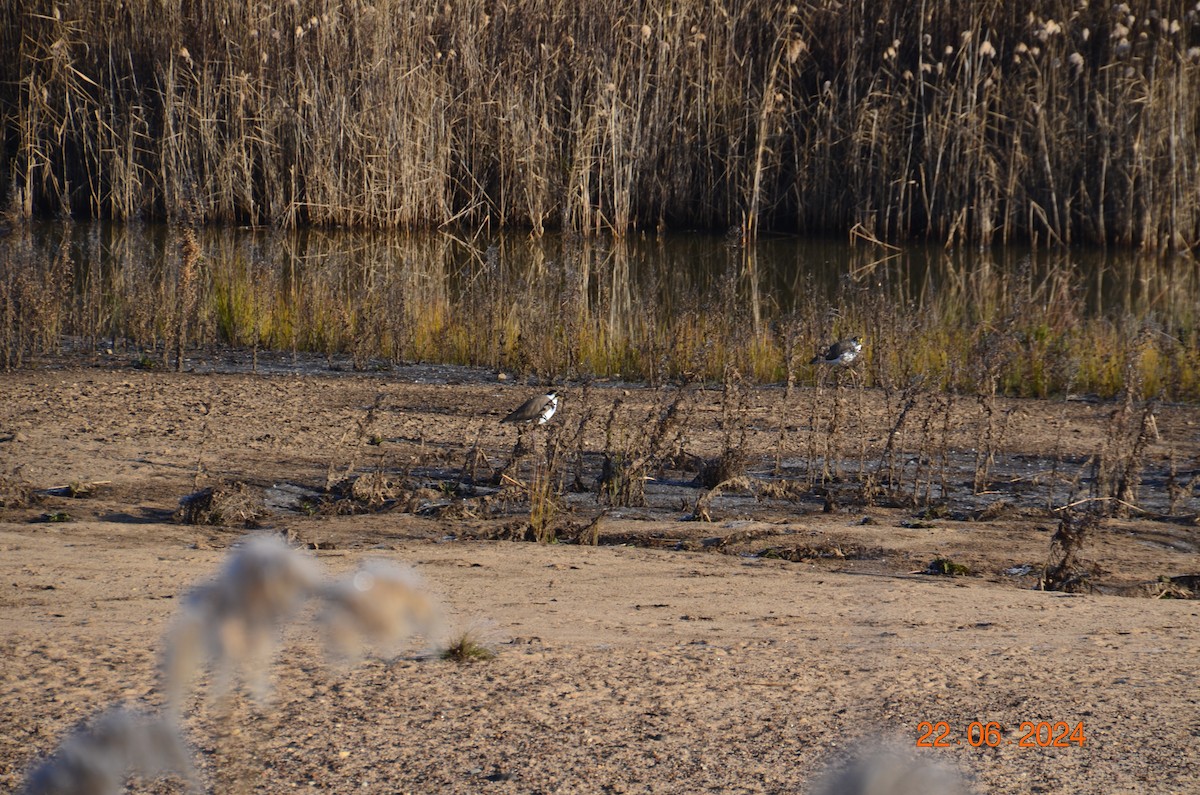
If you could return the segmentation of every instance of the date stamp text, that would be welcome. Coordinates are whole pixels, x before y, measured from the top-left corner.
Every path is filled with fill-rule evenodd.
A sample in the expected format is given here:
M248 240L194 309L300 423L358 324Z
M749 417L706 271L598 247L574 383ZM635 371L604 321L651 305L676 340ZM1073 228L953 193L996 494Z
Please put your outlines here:
M1007 736L1003 726L998 722L993 721L985 722L977 721L969 723L961 734L956 734L948 721L923 721L918 724L917 748L947 748L965 745L972 747L995 747L1003 745L1031 748L1083 746L1086 739L1082 720L1073 725L1065 721L1054 722L1042 721L1021 721L1016 736Z

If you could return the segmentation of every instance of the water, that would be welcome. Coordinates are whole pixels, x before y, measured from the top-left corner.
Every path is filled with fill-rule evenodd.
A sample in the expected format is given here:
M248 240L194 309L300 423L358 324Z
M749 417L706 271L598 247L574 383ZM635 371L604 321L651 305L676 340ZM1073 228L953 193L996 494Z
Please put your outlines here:
M404 361L479 365L559 377L590 373L654 380L684 374L718 378L727 364L760 382L784 379L788 352L803 366L816 348L837 336L866 333L868 382L933 370L968 369L979 350L948 350L946 340L974 338L982 331L1009 339L1025 358L1046 356L1041 369L1097 370L1065 376L1067 390L1113 391L1097 374L1129 352L1125 340L1145 332L1166 357L1195 343L1200 287L1197 262L1102 250L1033 251L1021 248L944 250L934 246L890 247L817 238L773 237L745 246L735 237L690 234L590 240L572 236L445 232L414 234L350 231L226 228L197 230L198 255L189 262L179 231L160 225L40 223L2 242L15 263L65 275L71 288L58 294L57 331L101 345L168 356L170 347L229 347L348 358L359 370ZM1062 363L1062 350L1085 343L1091 348L1113 345L1105 364ZM1164 371L1155 376L1180 388L1200 390L1181 373ZM1014 369L1010 380L1018 384L1030 376Z
M242 227L202 229L198 233L206 257L252 263L265 271L297 280L333 269L342 277L361 284L378 274L443 278L452 289L465 290L487 270L499 267L513 283L551 273L564 277L572 264L590 270L593 291L600 290L603 276L643 288L657 284L656 297L668 313L674 296L687 294L714 295L733 273L741 277L742 296L752 299L754 291L775 310L791 311L799 298L814 288L831 299L841 283L888 285L897 299L920 301L953 284L965 274L996 271L1009 276L1030 268L1039 280L1056 270L1069 269L1085 290L1090 313L1135 312L1169 308L1172 299L1200 299L1194 261L1171 262L1130 250L1081 249L1039 252L1021 247L946 250L934 245L887 247L816 237L767 237L746 248L736 236L722 237L699 233L592 240L553 234L536 239L521 233L497 233L468 237L453 233L399 233L334 230L279 231ZM99 269L111 274L133 270L163 277L176 257L174 232L162 224L63 223L39 222L31 226L34 252L48 262L66 246L79 276Z

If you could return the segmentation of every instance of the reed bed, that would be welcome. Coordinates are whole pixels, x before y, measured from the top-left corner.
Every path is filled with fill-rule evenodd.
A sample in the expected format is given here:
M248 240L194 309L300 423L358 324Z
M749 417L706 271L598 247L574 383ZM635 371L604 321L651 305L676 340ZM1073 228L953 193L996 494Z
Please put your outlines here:
M1139 245L1155 251L1192 249L1200 237L1200 10L1192 3L999 2L784 2L753 0L728 9L692 0L676 3L534 0L513 4L343 0L187 4L129 0L12 0L0 17L0 80L0 196L23 214L306 227L559 229L588 235L660 228L734 229L751 238L761 230L838 231L884 240L924 238L947 242Z
M730 371L746 382L821 385L824 371L807 363L815 351L837 338L860 334L866 341L852 384L901 392L916 380L930 390L988 396L1116 395L1133 383L1141 393L1170 400L1200 400L1200 273L1194 263L1149 255L1085 261L1065 252L901 250L841 249L849 261L832 263L824 278L791 276L811 253L774 250L766 243L746 249L687 238L677 247L658 241L500 235L472 243L447 234L412 235L236 230L67 224L0 239L0 253L11 265L0 279L0 348L5 368L21 367L68 344L94 354L124 355L142 366L181 367L181 357L208 358L218 349L321 354L331 366L368 370L421 361L488 367L548 382L604 377L650 382L724 381Z

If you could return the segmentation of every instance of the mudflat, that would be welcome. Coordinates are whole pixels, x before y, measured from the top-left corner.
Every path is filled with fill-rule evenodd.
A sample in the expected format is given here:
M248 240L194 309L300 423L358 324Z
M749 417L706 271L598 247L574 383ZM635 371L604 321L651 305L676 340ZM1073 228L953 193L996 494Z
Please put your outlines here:
M726 444L731 420L719 389L697 390L645 480L646 505L610 506L593 490L605 451L650 433L672 398L661 390L614 384L561 387L562 407L547 427L521 431L498 421L540 388L477 371L411 367L384 374L174 373L78 365L0 374L0 466L7 507L0 509L0 788L18 789L28 769L81 721L116 703L161 708L158 659L184 593L212 576L246 532L281 533L333 575L376 557L412 565L445 610L445 633L347 664L331 662L305 612L283 628L265 701L238 691L217 705L202 678L184 707L182 731L204 784L211 792L649 792L807 792L826 771L893 747L955 772L975 792L1187 793L1200 791L1200 602L1185 597L1200 565L1195 475L1200 466L1200 409L1159 405L1140 454L1136 510L1093 526L1078 554L1090 593L1037 591L1061 513L1112 433L1115 404L1089 401L1004 401L986 490L975 489L983 416L971 399L949 404L944 426L913 421L894 434L900 397L844 384L823 391L747 388L738 399L738 450L749 477L710 497L688 479ZM242 482L262 512L250 524L194 525L178 521L180 499L203 488ZM555 427L561 443L549 526L560 543L527 543L531 487ZM493 659L461 663L425 651L466 632L497 652ZM325 487L376 475L375 503L338 505ZM864 463L885 470L889 462L912 480L865 489L853 482ZM521 434L531 454L492 484ZM829 456L825 488L812 483L812 451ZM963 577L930 575L939 559L966 568ZM183 790L169 777L140 787L157 793ZM922 487L941 507L923 511ZM829 405L841 411L839 430L829 424Z

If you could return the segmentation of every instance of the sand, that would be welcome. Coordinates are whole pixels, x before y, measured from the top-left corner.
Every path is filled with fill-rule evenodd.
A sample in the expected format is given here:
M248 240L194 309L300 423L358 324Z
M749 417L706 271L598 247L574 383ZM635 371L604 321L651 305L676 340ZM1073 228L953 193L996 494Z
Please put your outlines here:
M0 788L9 790L79 722L116 703L162 710L157 664L185 592L214 575L248 528L181 524L174 516L181 498L203 486L242 480L268 503L257 532L282 533L335 578L373 557L411 564L446 612L441 635L338 664L327 657L309 608L283 627L266 700L242 692L215 703L203 678L183 705L182 730L205 789L214 792L579 792L809 792L825 771L892 747L955 773L973 793L1200 793L1200 601L1146 598L1158 577L1200 574L1194 493L1177 500L1172 518L1141 515L1104 522L1083 550L1100 593L1072 594L1032 590L1049 552L1057 515L1038 505L1044 478L997 478L991 498L970 496L970 475L956 470L963 512L916 521L913 508L838 499L830 512L812 491L779 500L737 492L713 501L710 522L686 521L701 493L676 470L647 483L647 507L609 507L597 526L600 545L518 543L530 511L516 496L456 500L448 488L476 445L497 466L511 450L518 432L498 420L538 389L480 371L414 367L381 374L162 373L111 362L0 374L0 473L35 490L38 502L0 509ZM1009 401L1004 462L1066 460L1077 470L1103 445L1113 405L1082 401ZM590 406L596 415L584 434L584 483L595 480L610 402L622 398L632 434L662 395L629 385L600 384L588 392L568 384L556 423L572 429ZM1162 472L1200 467L1200 409L1161 406L1140 499L1165 515ZM300 505L333 479L375 468L410 486L378 511L325 516ZM751 474L766 483L774 464L781 390L762 389L745 397ZM719 390L699 396L680 444L688 454L714 455L722 438ZM887 437L887 396L842 392L876 458ZM798 477L810 441L809 392L795 398L782 464ZM567 495L555 519L563 537L588 525L603 509L591 492ZM496 650L496 658L464 663L442 659L427 649L465 632ZM1082 725L1083 742L1043 748L1025 723ZM966 399L949 441L963 458L980 429ZM937 557L969 566L969 577L917 574ZM996 748L968 743L972 722L997 724ZM948 747L916 748L925 723L941 722ZM141 791L182 792L178 778L136 783ZM1003 497L1013 506L986 519L978 508ZM86 497L53 490L97 483ZM843 449L860 454L853 435Z

